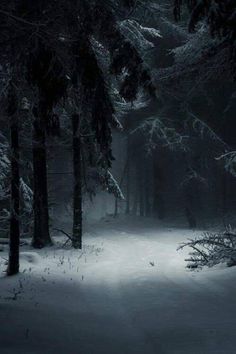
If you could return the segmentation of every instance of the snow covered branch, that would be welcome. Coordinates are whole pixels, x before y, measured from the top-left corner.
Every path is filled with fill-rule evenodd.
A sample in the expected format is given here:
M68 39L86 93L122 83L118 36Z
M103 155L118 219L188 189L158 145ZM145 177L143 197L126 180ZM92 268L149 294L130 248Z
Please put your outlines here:
M158 144L164 147L166 147L172 150L176 147L183 150L187 150L187 146L185 143L186 139L188 139L188 136L180 134L175 128L167 126L162 118L154 116L146 120L130 133L133 134L139 132L143 133L147 138L146 147L148 151L154 150L158 145Z
M205 266L211 267L220 263L227 263L227 266L236 266L236 232L229 228L225 232L213 233L207 232L200 236L183 243L179 246L178 250L182 250L183 248L188 247L192 249L192 250L189 254L190 257L186 259L188 269L194 269L201 268Z
M223 154L217 158L215 159L218 161L223 161L226 171L230 172L235 178L236 176L236 151L232 151Z

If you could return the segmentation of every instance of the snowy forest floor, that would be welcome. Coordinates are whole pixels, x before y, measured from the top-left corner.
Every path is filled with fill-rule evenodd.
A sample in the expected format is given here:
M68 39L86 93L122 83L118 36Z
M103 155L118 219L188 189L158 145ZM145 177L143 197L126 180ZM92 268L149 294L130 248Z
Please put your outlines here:
M4 276L6 250L0 253L0 354L52 354L60 352L62 354L170 354L218 354L236 354L236 268L228 268L221 266L196 272L188 271L185 266L186 251L176 252L177 245L193 235L193 231L163 227L139 221L134 224L123 220L113 221L105 220L87 228L84 237L84 247L83 252L61 247L65 239L59 237L52 248L36 251L27 246L21 247L21 275L9 278Z

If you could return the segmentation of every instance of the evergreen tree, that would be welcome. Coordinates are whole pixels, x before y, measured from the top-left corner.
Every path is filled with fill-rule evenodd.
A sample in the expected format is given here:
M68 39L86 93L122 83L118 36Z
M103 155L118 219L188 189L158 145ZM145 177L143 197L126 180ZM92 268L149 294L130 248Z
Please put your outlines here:
M74 202L75 210L74 215L81 220L82 207L81 191L81 159L77 154L81 154L79 146L81 143L79 125L75 121L75 117L83 116L89 125L96 142L97 167L100 171L102 183L106 184L108 189L114 189L115 185L109 171L113 158L111 149L112 137L111 126L117 126L117 120L114 115L115 111L111 95L111 88L107 79L107 74L116 76L120 84L119 95L128 101L135 101L141 88L149 94L153 94L155 90L148 71L141 56L132 41L123 34L121 24L124 16L130 13L130 9L136 3L121 1L108 1L104 3L97 1L46 1L42 0L34 2L27 0L13 1L8 2L4 1L0 13L2 21L3 56L9 53L8 40L18 51L19 59L22 65L22 76L25 83L26 93L31 105L31 112L33 119L33 143L34 209L34 223L33 246L40 248L50 244L47 174L47 162L46 143L47 135L58 134L59 126L59 118L56 113L57 106L69 101L73 103L73 123L75 174L75 189ZM109 56L106 74L103 66L99 61L97 53L94 47L95 42L104 47ZM81 238L81 221L74 220L74 233L80 233L74 238ZM8 66L13 66L14 58L9 57Z

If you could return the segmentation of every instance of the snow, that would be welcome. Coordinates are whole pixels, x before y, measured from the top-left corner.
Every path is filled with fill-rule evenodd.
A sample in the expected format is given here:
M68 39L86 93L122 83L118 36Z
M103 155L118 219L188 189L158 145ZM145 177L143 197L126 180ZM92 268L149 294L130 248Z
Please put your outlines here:
M108 219L89 227L85 234L84 241L85 245L82 252L62 247L64 239L58 239L53 247L38 251L33 250L28 246L23 246L21 256L21 275L9 278L2 275L0 282L1 289L0 298L0 354L53 354L59 352L65 354L124 354L154 353L167 354L171 353L182 354L235 354L236 340L235 334L236 322L236 268L226 268L224 265L194 273L186 269L184 260L188 251L176 252L178 244L193 236L193 232L181 229L169 228L140 220L134 224L123 220L116 222ZM7 255L6 250L0 253L2 271L5 267L4 262Z

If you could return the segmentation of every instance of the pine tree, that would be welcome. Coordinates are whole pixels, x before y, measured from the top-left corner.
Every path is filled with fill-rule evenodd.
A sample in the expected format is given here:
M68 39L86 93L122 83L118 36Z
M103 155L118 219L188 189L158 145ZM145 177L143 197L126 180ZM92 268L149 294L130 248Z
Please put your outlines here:
M86 120L94 137L95 149L98 157L96 166L99 171L102 183L106 184L108 189L117 190L113 178L109 172L113 158L111 149L112 139L112 127L117 125L111 91L107 77L112 75L117 78L120 86L119 95L127 101L135 101L141 88L149 94L153 94L155 90L149 72L143 61L142 57L130 39L126 38L122 31L121 24L124 15L130 14L130 8L136 4L129 1L108 1L104 3L99 1L65 1L61 0L48 2L43 0L35 2L27 0L13 1L4 2L0 15L4 23L4 34L19 50L19 55L23 69L23 75L32 107L33 123L33 133L34 201L34 225L33 246L40 248L50 244L47 175L47 156L46 145L47 135L58 133L59 121L55 111L57 106L70 101L74 107L72 111L74 124L79 111L79 119ZM106 71L99 60L98 55L94 47L95 41L105 48L109 57ZM77 134L76 140L74 130L74 154L79 153L81 141L80 130ZM77 163L75 185L81 185L81 166ZM76 208L82 213L82 201L80 197ZM74 161L82 161L78 156L74 156ZM6 53L8 48L6 43ZM15 39L19 36L20 40Z

